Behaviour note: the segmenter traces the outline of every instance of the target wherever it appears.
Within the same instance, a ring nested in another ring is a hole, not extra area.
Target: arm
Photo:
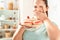
[[[36,13],[38,13],[37,18],[40,18],[38,19],[43,21],[41,22],[44,22],[46,26],[47,32],[50,39],[51,40],[55,40],[59,39],[60,34],[58,33],[60,33],[58,27],[55,25],[50,21],[45,13],[42,13],[34,11]]]
[[[30,19],[27,20],[26,21],[25,19],[24,24],[19,24],[22,26],[19,30],[18,33],[14,36],[13,40],[24,40],[22,39],[23,35],[23,34],[26,28],[33,27],[31,26],[32,24]]]
[[[44,24],[45,23],[48,35],[50,38],[50,40],[59,40],[59,36],[60,36],[58,27],[55,25],[48,19],[48,18],[44,20]]]
[[[14,36],[13,40],[22,40],[22,36],[25,30],[25,27],[21,27],[21,29],[19,29],[18,33]]]

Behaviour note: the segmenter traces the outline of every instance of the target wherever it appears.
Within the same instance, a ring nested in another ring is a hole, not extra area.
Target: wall
[[[32,17],[33,13],[32,15],[33,7],[33,0],[23,0],[23,3],[21,11],[21,21],[24,22],[22,21],[28,17],[26,16],[28,16]],[[23,10],[22,11],[22,9],[23,9]]]
[[[60,30],[60,10],[59,12],[60,8],[60,0],[48,0],[49,8],[49,16],[50,20],[54,21],[57,25],[59,28]]]

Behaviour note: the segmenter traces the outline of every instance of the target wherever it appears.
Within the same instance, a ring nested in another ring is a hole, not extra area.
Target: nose
[[[38,7],[37,9],[36,7],[33,12],[35,13],[39,11]]]

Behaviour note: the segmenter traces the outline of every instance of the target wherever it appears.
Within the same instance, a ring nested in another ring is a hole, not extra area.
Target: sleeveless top
[[[24,34],[23,35],[23,40],[49,40],[49,39],[46,29],[46,27],[43,22],[42,26],[41,24],[38,29],[32,28],[25,30]]]

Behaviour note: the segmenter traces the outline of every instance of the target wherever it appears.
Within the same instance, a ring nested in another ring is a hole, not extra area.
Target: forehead
[[[45,4],[45,2],[41,0],[38,1],[38,0],[34,3],[39,4],[41,3]]]
[[[38,6],[40,6],[38,5],[45,6],[45,2],[43,1],[37,1],[33,4]]]

